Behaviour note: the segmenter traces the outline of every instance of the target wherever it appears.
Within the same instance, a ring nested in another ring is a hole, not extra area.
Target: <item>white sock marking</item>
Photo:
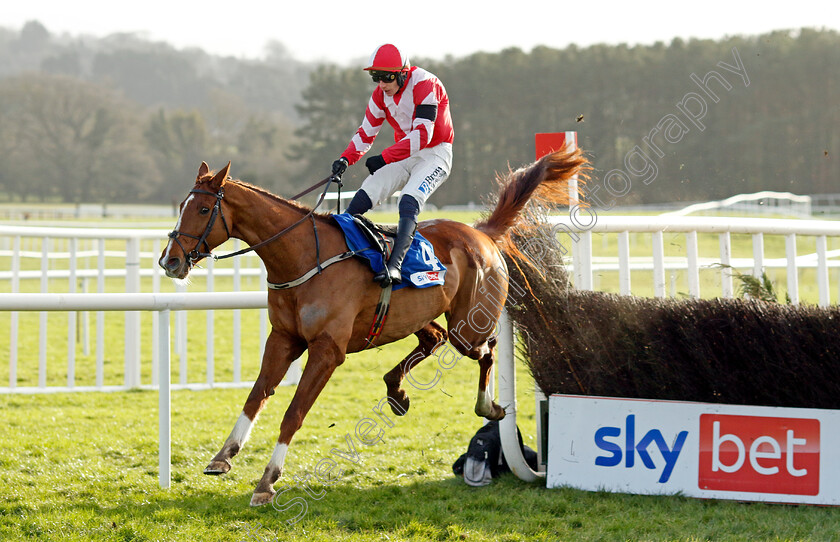
[[[282,471],[284,464],[285,458],[288,448],[287,444],[278,443],[276,446],[274,451],[269,462],[269,464],[277,467]]]
[[[252,428],[255,422],[250,419],[242,412],[237,420],[228,440],[237,442],[241,448],[248,439]]]

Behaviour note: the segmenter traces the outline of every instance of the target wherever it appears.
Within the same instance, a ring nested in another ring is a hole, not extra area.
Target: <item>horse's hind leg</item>
[[[502,420],[505,416],[505,410],[501,406],[494,402],[491,394],[489,390],[490,386],[491,371],[494,363],[494,353],[496,342],[496,338],[490,338],[487,344],[487,351],[478,359],[480,370],[477,401],[475,407],[475,413],[479,416],[483,416],[488,419],[493,420]]]
[[[433,321],[415,333],[419,341],[418,346],[407,356],[391,370],[383,376],[387,389],[388,402],[394,414],[400,416],[406,413],[410,405],[410,399],[406,393],[401,387],[402,381],[406,374],[421,361],[430,355],[437,346],[447,341],[447,331],[441,326]]]
[[[204,470],[204,474],[217,475],[226,473],[232,468],[231,459],[238,454],[247,439],[259,413],[263,408],[276,387],[285,375],[291,363],[303,353],[305,347],[301,345],[295,345],[284,336],[272,330],[266,342],[264,355],[259,375],[253,386],[240,415],[233,429],[220,450]]]
[[[464,325],[469,320],[450,318],[450,341],[461,354],[478,361],[479,365],[478,395],[475,407],[475,414],[491,420],[499,420],[505,417],[505,410],[494,401],[490,392],[490,384],[491,372],[494,362],[494,352],[496,344],[496,337],[488,336],[492,328],[492,322],[482,327],[486,328],[479,331],[477,325]],[[453,327],[451,322],[459,322]]]
[[[484,254],[485,266],[472,270],[465,266],[458,291],[447,314],[449,341],[459,353],[477,361],[479,365],[478,394],[475,407],[476,414],[492,420],[501,420],[505,415],[504,409],[493,401],[490,389],[490,381],[496,343],[495,330],[507,298],[509,280],[506,265],[496,247],[486,247]]]

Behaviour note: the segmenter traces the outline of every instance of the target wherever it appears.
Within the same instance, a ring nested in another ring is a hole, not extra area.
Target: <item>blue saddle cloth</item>
[[[402,283],[393,286],[394,291],[409,285],[419,288],[423,288],[443,284],[446,271],[445,267],[434,254],[432,244],[418,232],[415,237],[407,253],[402,265]],[[385,267],[385,261],[383,256],[376,248],[372,248],[370,240],[362,233],[351,215],[344,213],[332,215],[338,225],[343,231],[348,247],[352,250],[360,252],[357,256],[367,260],[374,274],[382,271]]]

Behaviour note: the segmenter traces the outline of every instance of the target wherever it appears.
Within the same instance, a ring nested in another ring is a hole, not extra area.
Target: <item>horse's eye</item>
[[[210,209],[206,207],[202,207],[200,210],[200,214],[202,215],[206,215],[207,214],[210,212]]]

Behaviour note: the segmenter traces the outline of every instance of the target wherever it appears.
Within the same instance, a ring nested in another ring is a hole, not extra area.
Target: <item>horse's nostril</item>
[[[181,263],[179,258],[175,258],[173,257],[166,261],[166,262],[163,267],[167,270],[172,271],[178,268],[178,266],[179,268]]]

